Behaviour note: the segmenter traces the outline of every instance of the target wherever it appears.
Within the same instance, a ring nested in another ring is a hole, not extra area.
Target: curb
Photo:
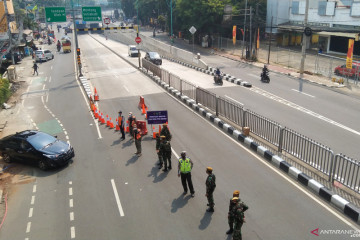
[[[231,125],[226,123],[215,115],[209,112],[202,106],[196,103],[196,101],[182,94],[178,91],[161,81],[160,77],[147,75],[152,79],[174,96],[184,103],[186,104],[208,120],[238,141],[244,144],[254,152],[261,156],[294,179],[296,180],[316,194],[342,211],[345,215],[349,217],[355,222],[360,223],[360,209],[356,207],[356,206],[340,196],[336,194],[329,189],[299,170],[284,160],[279,156],[274,154],[263,146],[261,146],[253,140],[243,134]],[[142,71],[146,74],[145,70]]]

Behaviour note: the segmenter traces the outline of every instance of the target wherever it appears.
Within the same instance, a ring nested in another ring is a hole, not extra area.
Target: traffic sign
[[[47,7],[45,8],[46,22],[66,22],[66,16],[65,7]]]
[[[135,41],[137,44],[141,43],[141,38],[140,37],[136,37],[135,40]]]
[[[102,21],[101,8],[102,7],[82,7],[82,13],[83,21]]]
[[[110,24],[110,18],[104,18],[104,20],[103,20],[105,24],[108,24],[106,25]]]
[[[148,124],[162,124],[168,122],[168,112],[165,110],[161,111],[147,111],[147,120]]]

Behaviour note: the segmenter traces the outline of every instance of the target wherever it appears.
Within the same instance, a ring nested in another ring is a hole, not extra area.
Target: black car
[[[162,60],[160,56],[157,52],[147,52],[145,56],[145,59],[152,62],[153,63],[157,65],[161,65],[162,64]]]
[[[71,159],[75,156],[73,147],[69,144],[63,141],[59,140],[55,137],[43,132],[34,130],[27,130],[5,137],[0,140],[0,154],[2,155],[4,162],[8,163],[15,161],[35,165],[37,165],[40,169],[45,170],[52,167],[60,167],[68,164]]]

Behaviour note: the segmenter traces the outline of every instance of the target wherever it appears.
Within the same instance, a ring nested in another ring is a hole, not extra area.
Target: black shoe
[[[194,197],[195,195],[195,193],[193,193],[192,192],[191,197]]]
[[[209,206],[209,204],[206,205]]]
[[[226,233],[226,234],[230,234],[233,233],[233,229],[229,229]]]
[[[184,194],[182,195],[186,195],[187,193],[187,191],[186,191],[182,193]]]
[[[173,168],[171,167],[170,165],[168,168],[169,170]]]
[[[162,164],[160,162],[156,164],[160,166]]]
[[[160,169],[162,168],[162,164],[157,168]]]
[[[208,212],[214,212],[214,208],[211,207],[206,210]]]
[[[166,172],[168,171],[167,168],[164,168],[163,171]]]

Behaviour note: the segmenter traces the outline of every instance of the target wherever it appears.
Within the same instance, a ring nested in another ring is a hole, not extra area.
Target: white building
[[[354,55],[360,55],[360,44],[359,40],[360,28],[360,0],[309,0],[308,11],[308,26],[313,31],[307,48],[321,48],[325,52],[335,52],[346,53],[348,46],[348,38],[355,38]],[[306,5],[306,0],[267,0],[267,32],[270,32],[271,21],[272,23],[272,33],[276,34],[277,38],[277,44],[283,46],[288,46],[301,45],[304,29],[304,25]]]

